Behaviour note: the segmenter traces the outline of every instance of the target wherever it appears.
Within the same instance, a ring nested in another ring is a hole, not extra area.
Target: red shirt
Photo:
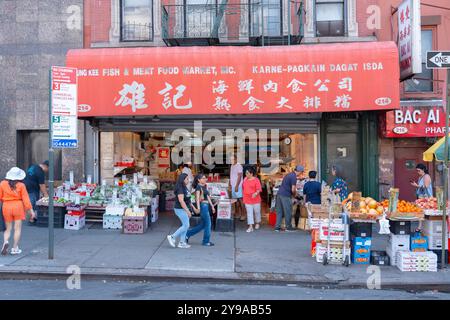
[[[253,194],[257,191],[261,192],[262,190],[261,184],[259,179],[255,177],[251,180],[250,180],[246,177],[243,182],[243,200],[244,204],[256,204],[261,203],[261,197],[259,193],[258,194],[255,198],[252,197],[252,193]]]

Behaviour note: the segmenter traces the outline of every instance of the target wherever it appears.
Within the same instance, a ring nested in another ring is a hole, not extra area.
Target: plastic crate
[[[371,257],[370,261],[372,265],[383,266],[389,266],[390,264],[390,259],[386,252],[384,251],[372,251],[371,253]]]
[[[389,221],[390,229],[391,233],[395,235],[410,235],[411,233],[411,221],[395,221],[391,220]]]
[[[64,228],[65,218],[66,212],[67,212],[65,207],[55,206],[54,209],[54,227],[57,228]],[[40,227],[48,227],[48,207],[46,206],[37,206],[36,215],[37,213],[37,221],[36,225]]]
[[[148,228],[148,217],[146,214],[144,217],[124,216],[123,219],[123,233],[126,234],[142,234],[146,232]]]
[[[365,238],[366,237],[372,237],[372,223],[352,223],[350,226],[350,232],[352,236]]]

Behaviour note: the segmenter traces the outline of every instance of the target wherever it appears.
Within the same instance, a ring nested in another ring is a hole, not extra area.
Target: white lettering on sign
[[[432,108],[429,112],[427,120],[427,124],[432,123],[439,123],[439,110],[436,110],[436,114]]]
[[[395,123],[398,124],[417,124],[421,122],[422,118],[421,116],[422,114],[420,110],[412,110],[414,111],[408,110],[403,111],[401,110],[395,110]]]

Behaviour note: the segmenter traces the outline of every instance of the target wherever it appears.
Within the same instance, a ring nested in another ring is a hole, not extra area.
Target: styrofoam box
[[[433,272],[437,272],[437,255],[430,251],[426,252],[410,252],[400,251],[396,253],[397,263],[397,267],[402,271],[410,271]]]
[[[340,219],[333,219],[335,220],[331,222],[330,227],[330,240],[333,241],[344,241],[344,235],[345,237],[344,229],[344,225]],[[322,220],[319,231],[319,239],[323,241],[324,241],[328,239],[328,220]]]
[[[438,250],[442,249],[442,234],[439,234],[435,235],[427,235],[428,239],[428,249],[431,250]],[[445,241],[446,249],[448,249],[448,241]]]
[[[424,233],[425,233],[428,235],[442,235],[442,221],[434,220],[425,220],[423,224],[424,229]]]
[[[343,254],[343,249],[344,248],[335,246],[330,248],[330,257],[328,257],[329,260],[334,261],[343,262],[344,257]],[[327,246],[320,243],[317,243],[316,248],[316,260],[319,264],[323,262],[323,256],[327,251]],[[349,264],[350,262],[351,249],[347,248],[346,251],[347,255],[349,258]]]
[[[122,228],[122,226],[123,216],[114,215],[110,215],[104,214],[103,217],[103,229],[112,229],[121,230]]]
[[[387,249],[388,247],[392,253],[396,254],[397,251],[409,251],[410,249],[410,235],[398,235],[390,234],[388,241]]]
[[[391,266],[397,266],[397,261],[398,263],[397,257],[397,253],[398,251],[393,252],[390,247],[387,247],[386,249],[386,253],[390,258],[390,262]]]
[[[85,225],[85,215],[78,216],[74,216],[66,214],[65,216],[65,220],[64,229],[71,230],[78,230],[82,229]]]

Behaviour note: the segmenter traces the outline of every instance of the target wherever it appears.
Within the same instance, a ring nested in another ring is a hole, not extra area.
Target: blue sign
[[[53,148],[77,148],[78,146],[78,140],[74,139],[54,139],[53,138],[52,143]]]

